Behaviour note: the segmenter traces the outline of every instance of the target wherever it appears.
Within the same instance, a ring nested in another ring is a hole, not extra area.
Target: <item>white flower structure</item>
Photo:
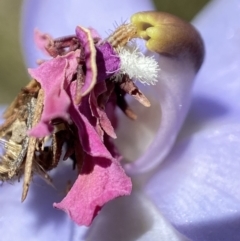
[[[120,72],[119,74],[128,74],[130,78],[139,81],[143,84],[152,85],[150,84],[154,85],[157,83],[158,79],[159,66],[157,61],[154,58],[154,56],[146,56],[140,51],[136,45],[130,46],[132,45],[124,47],[120,47],[117,51],[121,61]]]
[[[120,152],[131,162],[124,167],[133,176],[134,190],[131,196],[117,199],[105,206],[90,228],[76,226],[64,213],[52,208],[51,204],[57,199],[61,200],[61,194],[37,179],[32,184],[28,199],[25,203],[20,205],[21,184],[5,185],[1,186],[0,206],[0,229],[5,241],[16,240],[50,240],[125,241],[156,241],[160,240],[169,241],[181,240],[210,241],[240,240],[240,177],[240,106],[239,102],[240,90],[240,5],[238,0],[212,0],[193,22],[202,35],[206,49],[206,58],[192,88],[193,70],[187,59],[180,62],[160,56],[157,60],[161,69],[156,86],[145,86],[144,90],[151,98],[152,107],[143,113],[138,109],[139,122],[135,126],[122,117],[118,132]],[[103,36],[115,21],[125,20],[135,12],[154,9],[148,0],[97,1],[69,0],[51,0],[47,1],[37,0],[26,0],[23,7],[23,44],[27,65],[32,68],[36,60],[43,57],[37,51],[31,38],[35,26],[43,32],[50,32],[54,37],[71,34],[76,25],[91,26],[100,31]],[[59,170],[53,178],[57,180],[56,187],[64,186],[70,176]],[[129,128],[131,136],[124,130],[124,126]],[[185,119],[190,104],[190,111]]]

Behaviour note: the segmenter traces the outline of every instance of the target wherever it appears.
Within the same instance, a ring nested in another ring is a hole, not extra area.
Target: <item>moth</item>
[[[35,80],[31,80],[29,84],[24,88],[21,91],[13,102],[5,111],[3,115],[5,122],[0,127],[0,144],[2,148],[2,155],[0,161],[0,180],[7,181],[18,179],[24,174],[24,180],[22,198],[22,202],[26,198],[33,173],[35,173],[39,175],[50,184],[53,182],[47,172],[57,166],[61,156],[64,143],[68,143],[67,151],[63,159],[66,159],[71,156],[74,161],[74,146],[77,141],[74,135],[73,127],[68,125],[62,121],[54,120],[56,127],[52,135],[47,138],[36,138],[27,135],[29,129],[30,129],[38,122],[42,112],[43,104],[43,92],[39,85]]]

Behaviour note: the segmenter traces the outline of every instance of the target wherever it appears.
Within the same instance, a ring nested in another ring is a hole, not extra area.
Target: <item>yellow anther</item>
[[[137,31],[136,37],[142,38],[146,40],[146,47],[151,51],[170,56],[177,57],[190,54],[190,58],[194,58],[194,62],[197,69],[199,68],[203,60],[204,53],[204,49],[202,40],[199,34],[192,25],[177,17],[167,13],[152,11],[146,12],[140,12],[132,15],[131,19],[131,23],[136,27]]]

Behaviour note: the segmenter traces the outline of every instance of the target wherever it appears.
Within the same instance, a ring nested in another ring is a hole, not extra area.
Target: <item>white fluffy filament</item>
[[[128,74],[131,79],[133,78],[134,79],[139,81],[144,84],[150,85],[150,84],[154,85],[158,81],[157,77],[158,77],[159,66],[157,62],[152,55],[151,57],[147,56],[146,56],[141,52],[139,50],[136,46],[125,46],[127,47],[122,47],[118,48],[118,54],[120,58],[121,62],[120,70],[120,74]]]

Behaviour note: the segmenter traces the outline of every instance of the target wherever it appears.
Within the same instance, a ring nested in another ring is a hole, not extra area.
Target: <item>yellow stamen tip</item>
[[[170,14],[161,12],[153,11],[148,11],[146,12],[141,12],[134,14],[131,18],[131,22],[136,28],[137,32],[136,37],[141,38],[147,41],[146,46],[149,50],[155,52],[169,56],[177,57],[182,56],[189,56],[192,58],[196,68],[198,70],[203,60],[204,52],[204,48],[202,40],[199,34],[196,30],[192,25],[177,17]]]

